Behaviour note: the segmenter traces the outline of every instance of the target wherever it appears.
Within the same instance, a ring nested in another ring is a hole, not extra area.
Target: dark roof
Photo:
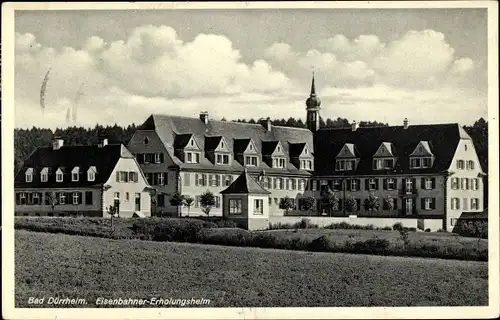
[[[277,146],[279,141],[262,141],[262,154],[265,155],[271,155],[275,150]]]
[[[43,147],[39,148],[30,156],[24,161],[23,166],[16,175],[15,180],[15,187],[37,187],[41,188],[60,187],[81,187],[102,184],[108,180],[116,164],[121,157],[133,157],[126,147],[120,144],[110,144],[103,147],[94,146],[63,146],[59,149],[54,151],[52,147]],[[86,171],[92,166],[96,166],[96,172],[95,181],[87,181]],[[70,179],[71,172],[75,167],[79,167],[80,175],[80,181],[74,182]],[[25,182],[25,173],[28,168],[34,168],[33,182],[29,183]],[[66,174],[63,179],[63,182],[56,182],[55,172],[61,167]],[[41,182],[41,178],[40,173],[43,168],[49,168],[48,182]]]
[[[462,213],[459,218],[460,220],[477,219],[488,219],[488,212],[487,208],[480,212],[462,212]]]
[[[222,136],[217,136],[213,137],[205,137],[205,151],[212,151],[216,149],[220,142],[222,138]]]
[[[435,125],[411,125],[406,129],[402,126],[370,127],[359,128],[353,132],[351,128],[337,129],[321,129],[314,134],[315,173],[319,175],[336,175],[341,173],[335,171],[335,158],[345,143],[351,143],[355,145],[356,150],[359,154],[360,162],[355,173],[361,175],[372,175],[393,173],[397,174],[418,173],[434,173],[443,172],[449,169],[458,143],[460,139],[471,139],[459,124],[437,124]],[[373,156],[383,141],[393,143],[394,151],[398,158],[395,168],[389,171],[383,170],[372,170],[372,162]],[[435,160],[432,168],[409,170],[409,157],[420,141],[429,141]]]
[[[298,157],[303,151],[306,145],[305,143],[289,143],[289,151],[290,157]]]
[[[192,134],[180,134],[175,136],[173,145],[175,149],[181,149],[185,147],[186,147],[192,136]]]
[[[236,154],[240,154],[244,152],[247,148],[251,140],[252,139],[246,138],[248,139],[234,139],[233,142],[233,149]]]
[[[269,194],[272,193],[265,189],[260,185],[248,174],[246,170],[234,181],[224,190],[219,193],[224,194]]]
[[[192,134],[198,143],[201,151],[206,150],[205,144],[206,142],[205,137],[223,137],[228,145],[228,149],[237,153],[240,149],[246,148],[245,140],[252,139],[256,146],[257,150],[262,150],[262,145],[263,141],[280,141],[283,147],[285,153],[288,153],[288,142],[293,143],[305,143],[311,151],[313,148],[313,135],[310,130],[302,128],[296,128],[277,126],[272,126],[272,130],[268,130],[260,124],[254,124],[226,121],[209,120],[207,125],[198,118],[166,115],[152,115],[138,128],[141,130],[155,130],[166,149],[176,166],[188,169],[210,169],[208,170],[220,169],[224,171],[242,171],[244,167],[238,162],[233,160],[231,165],[223,167],[214,165],[210,160],[205,157],[201,157],[199,164],[191,164],[185,163],[175,156],[174,151],[178,144],[175,140],[177,136]],[[274,169],[269,167],[264,161],[259,161],[259,167],[255,168],[256,172],[264,170],[269,173],[277,173],[298,174],[311,175],[306,171],[297,169],[292,163],[288,163],[287,168],[283,169]]]

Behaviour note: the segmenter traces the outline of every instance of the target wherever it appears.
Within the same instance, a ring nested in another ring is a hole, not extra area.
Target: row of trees
[[[194,203],[194,199],[188,195],[183,195],[177,192],[172,195],[169,201],[171,205],[178,208],[185,205],[188,209],[188,215],[189,217],[190,209]],[[208,190],[200,195],[199,203],[202,210],[208,217],[212,208],[216,205],[216,202],[214,194]]]

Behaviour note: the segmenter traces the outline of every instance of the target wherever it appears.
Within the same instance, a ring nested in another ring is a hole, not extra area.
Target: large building
[[[320,128],[320,100],[316,93],[313,76],[310,96],[306,101],[306,123],[308,129],[274,126],[268,120],[264,125],[211,120],[207,112],[202,112],[198,118],[164,115],[151,115],[139,128],[127,147],[136,157],[149,182],[157,190],[152,212],[159,215],[192,216],[203,215],[200,204],[200,195],[208,190],[216,195],[216,203],[210,215],[222,215],[221,193],[245,170],[268,192],[269,216],[303,215],[300,198],[316,197],[316,204],[313,210],[315,215],[415,219],[427,222],[420,225],[421,229],[429,227],[451,230],[462,212],[481,212],[483,208],[483,174],[471,137],[457,124],[410,125],[406,119],[401,126],[359,128],[354,122],[351,128],[338,129]],[[169,199],[177,192],[195,199],[193,207],[171,206]],[[322,191],[328,187],[340,199],[338,207],[323,208]],[[287,196],[296,200],[296,210],[283,210],[279,208],[280,200]],[[379,208],[375,210],[366,204],[367,198],[379,198]],[[357,204],[348,208],[343,198]]]
[[[23,166],[18,172],[15,178],[15,187],[16,215],[73,216],[77,215],[94,216],[108,216],[108,207],[116,206],[120,217],[145,216],[150,216],[151,192],[152,188],[147,182],[135,158],[123,144],[108,144],[106,139],[100,139],[97,145],[85,146],[65,146],[62,139],[57,138],[53,140],[52,147],[40,147],[24,161]]]

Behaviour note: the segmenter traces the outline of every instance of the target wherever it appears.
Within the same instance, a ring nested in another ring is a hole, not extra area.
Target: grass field
[[[40,233],[17,230],[15,236],[15,294],[17,307],[27,307],[28,297],[54,296],[86,299],[89,307],[94,306],[96,297],[115,298],[202,298],[211,300],[210,307],[373,306],[459,306],[488,305],[487,281],[488,271],[487,263],[482,262],[340,254],[215,246],[183,243],[155,242],[136,240],[115,240],[99,238]]]

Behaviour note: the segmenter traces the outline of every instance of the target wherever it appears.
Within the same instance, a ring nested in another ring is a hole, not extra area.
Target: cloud
[[[402,113],[414,122],[464,122],[471,117],[486,116],[486,95],[476,87],[484,84],[485,74],[480,72],[484,66],[469,57],[456,57],[453,49],[442,33],[431,30],[411,31],[384,44],[376,35],[362,35],[351,39],[341,34],[318,41],[318,46],[302,51],[284,42],[277,42],[266,49],[256,61],[244,62],[245,52],[240,52],[229,38],[220,34],[199,34],[188,40],[181,39],[175,30],[168,26],[143,25],[134,29],[123,39],[104,39],[97,36],[90,37],[74,47],[47,47],[37,41],[33,34],[16,34],[15,80],[16,126],[29,127],[34,125],[46,127],[66,126],[66,111],[72,108],[78,90],[82,85],[84,94],[78,105],[78,125],[142,123],[150,113],[161,113],[196,116],[200,110],[208,110],[213,118],[257,118],[267,116],[274,118],[305,117],[304,102],[308,95],[312,68],[316,70],[317,89],[323,101],[322,116],[399,123]],[[51,68],[45,96],[46,110],[43,116],[39,104],[40,86],[45,73]]]

